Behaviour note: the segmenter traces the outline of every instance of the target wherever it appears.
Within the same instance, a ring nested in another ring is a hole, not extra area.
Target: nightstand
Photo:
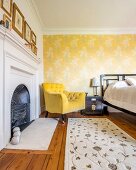
[[[103,115],[104,107],[106,106],[102,103],[102,99],[103,100],[101,96],[86,96],[86,106],[85,110],[82,111],[83,114],[88,115]]]

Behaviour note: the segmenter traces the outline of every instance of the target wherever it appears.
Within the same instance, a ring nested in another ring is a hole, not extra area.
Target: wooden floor
[[[39,151],[11,150],[7,150],[5,149],[0,152],[0,170],[10,169],[11,170],[16,170],[14,169],[21,170],[63,170],[64,168],[65,150],[66,134],[67,124],[63,125],[59,122],[49,147],[48,151]],[[124,119],[124,116],[123,118],[118,116],[117,113],[109,116],[104,116],[108,118],[116,124],[130,135],[136,139],[136,127],[135,123],[136,121],[132,121],[132,122],[128,119]],[[68,114],[68,117],[90,117],[88,116],[82,116],[78,113],[74,113],[72,114]],[[51,117],[50,114],[49,117]]]

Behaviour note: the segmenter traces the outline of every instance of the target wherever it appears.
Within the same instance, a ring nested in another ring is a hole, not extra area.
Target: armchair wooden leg
[[[47,110],[45,116],[47,119],[48,115],[48,111]]]
[[[80,114],[83,115],[84,114],[82,109],[81,111],[80,109]]]
[[[64,115],[63,114],[61,115],[62,121],[63,125],[65,123],[64,119]]]
[[[66,122],[66,115],[63,115],[62,113],[61,117],[62,119],[62,123],[65,124]]]

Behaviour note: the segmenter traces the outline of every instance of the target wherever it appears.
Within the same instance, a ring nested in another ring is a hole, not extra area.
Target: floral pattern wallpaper
[[[136,170],[136,140],[131,137],[109,120],[105,118],[71,118],[68,120],[67,135],[66,141],[65,160],[65,170],[90,170],[88,169],[95,170]]]
[[[90,87],[90,79],[94,77],[99,77],[100,74],[117,73],[136,73],[136,35],[46,35],[43,37],[44,49],[44,80],[48,82],[58,82],[64,84],[68,90],[85,91],[92,94],[92,90]]]

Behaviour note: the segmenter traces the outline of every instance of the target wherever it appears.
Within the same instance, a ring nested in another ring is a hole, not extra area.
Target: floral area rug
[[[131,137],[117,126],[109,120],[105,118],[71,118],[68,120],[67,137],[66,141],[65,160],[65,170],[90,170],[88,169],[97,170],[136,170],[136,140]]]

